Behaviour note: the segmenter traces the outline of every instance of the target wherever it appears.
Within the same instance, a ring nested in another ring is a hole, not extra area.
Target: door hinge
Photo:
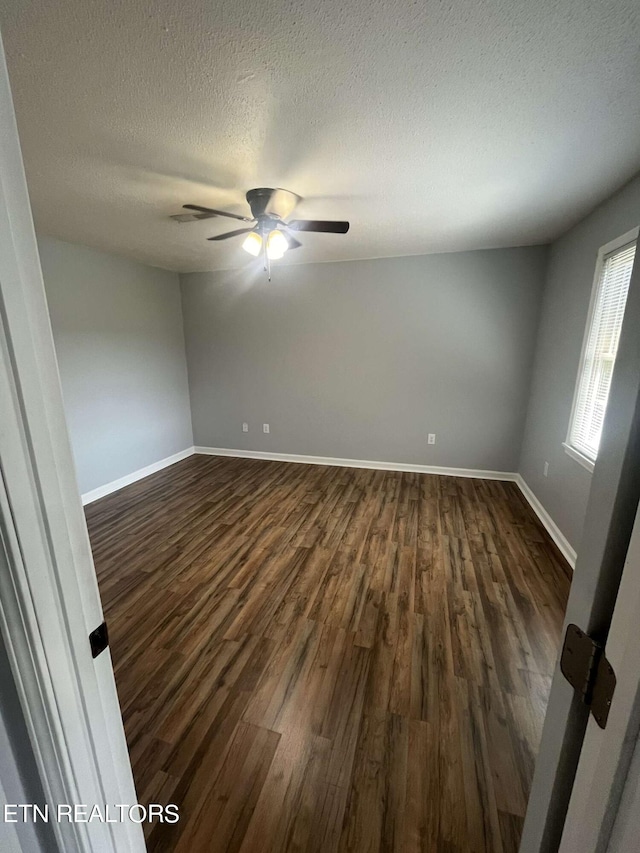
[[[108,636],[108,630],[106,620],[101,625],[89,634],[89,639],[92,656],[94,659],[103,651],[107,648],[109,643]]]
[[[604,647],[593,640],[575,624],[568,624],[560,660],[560,667],[564,676],[580,696],[582,700],[589,708],[599,726],[605,729],[616,684],[616,677],[613,669],[604,653]]]

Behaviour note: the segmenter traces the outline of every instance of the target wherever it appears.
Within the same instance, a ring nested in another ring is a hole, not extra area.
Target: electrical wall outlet
[[[550,462],[546,461],[544,463],[543,473],[544,477],[547,477],[548,475],[549,467],[549,463]]]
[[[428,444],[432,445],[436,443],[436,434],[432,433],[431,433],[429,434],[428,435]]]
[[[265,433],[266,434],[270,432],[270,428],[269,424],[265,423],[263,425],[263,433]]]
[[[249,427],[248,423],[244,422],[242,424],[242,430],[245,434],[246,433],[249,431]]]

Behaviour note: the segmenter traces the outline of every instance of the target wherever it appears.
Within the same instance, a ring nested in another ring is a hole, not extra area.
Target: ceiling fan
[[[282,258],[286,250],[298,248],[302,245],[291,232],[299,231],[344,234],[349,230],[349,221],[303,220],[284,221],[291,214],[302,198],[296,194],[282,188],[254,188],[245,193],[251,212],[250,217],[196,205],[187,204],[183,206],[189,213],[175,215],[171,217],[180,222],[184,222],[212,218],[223,216],[242,221],[252,225],[207,238],[211,241],[219,241],[246,234],[242,247],[250,254],[257,257],[262,253],[264,258],[265,270],[270,273],[270,261]]]

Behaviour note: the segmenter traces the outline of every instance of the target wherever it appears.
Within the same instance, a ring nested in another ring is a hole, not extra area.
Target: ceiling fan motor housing
[[[252,214],[255,219],[265,215],[266,206],[274,190],[267,188],[257,188],[248,191],[246,194],[246,199],[251,209]]]
[[[251,209],[253,217],[258,220],[264,217],[281,220],[286,218],[293,210],[300,199],[298,195],[287,190],[270,188],[253,188],[246,193],[246,199]]]

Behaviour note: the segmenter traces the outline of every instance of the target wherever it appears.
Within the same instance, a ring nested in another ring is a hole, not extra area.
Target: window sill
[[[593,472],[594,468],[594,462],[567,443],[563,442],[563,447],[566,453],[583,467],[590,472]]]

